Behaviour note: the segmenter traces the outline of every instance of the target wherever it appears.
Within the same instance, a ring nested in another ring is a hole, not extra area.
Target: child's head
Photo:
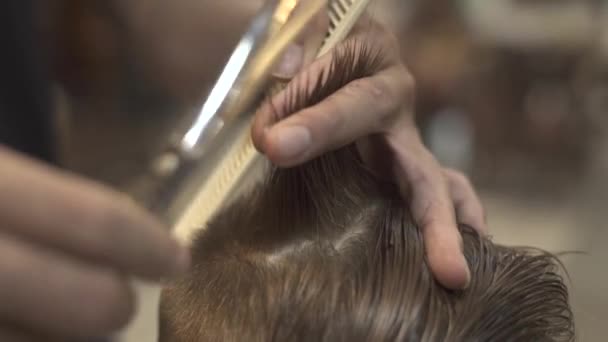
[[[498,246],[463,226],[464,250],[472,271],[472,282],[467,290],[454,292],[441,287],[434,279],[426,263],[422,234],[412,222],[405,203],[391,185],[378,181],[361,165],[354,149],[348,148],[298,168],[277,171],[253,194],[243,198],[216,218],[194,242],[193,255],[195,266],[190,274],[166,290],[163,295],[161,309],[161,342],[208,341],[570,341],[573,337],[573,326],[566,287],[558,273],[559,262],[544,252]]]
[[[412,221],[407,204],[394,184],[380,179],[363,164],[355,146],[348,146],[299,167],[273,171],[265,182],[218,215],[193,242],[193,268],[189,274],[166,289],[162,298],[160,318],[160,342],[216,341],[571,341],[573,337],[573,321],[568,301],[568,291],[559,272],[559,263],[553,256],[540,251],[499,246],[466,227],[462,227],[463,247],[472,272],[472,282],[466,291],[450,291],[440,286],[434,279],[426,262],[421,232]],[[311,93],[295,100],[290,112],[315,103],[345,82],[362,77],[373,64],[371,56],[361,53],[355,58],[338,57],[332,69]]]

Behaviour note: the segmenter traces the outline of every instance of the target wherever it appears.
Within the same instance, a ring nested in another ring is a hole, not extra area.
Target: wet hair
[[[574,337],[573,319],[559,261],[550,254],[539,250],[499,246],[466,226],[461,226],[465,255],[472,272],[472,280],[467,290],[455,291],[444,288],[434,279],[426,260],[422,232],[413,222],[406,202],[394,183],[381,179],[365,166],[355,146],[347,146],[301,166],[288,169],[276,169],[251,193],[236,201],[213,219],[193,242],[192,250],[194,265],[191,272],[165,289],[161,300],[159,341],[166,342],[212,341],[572,341]],[[336,55],[330,69],[305,96],[297,96],[288,104],[290,112],[315,104],[350,81],[370,75],[383,62],[370,48],[351,46]]]

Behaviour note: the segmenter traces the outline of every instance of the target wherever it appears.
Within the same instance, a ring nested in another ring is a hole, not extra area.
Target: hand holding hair
[[[286,57],[292,57],[292,63],[284,63],[285,69],[298,72],[288,88],[277,95],[257,113],[252,133],[255,146],[278,166],[289,167],[301,164],[327,152],[357,141],[364,159],[377,168],[381,168],[374,160],[381,159],[381,163],[391,158],[391,176],[397,180],[403,195],[410,199],[412,214],[417,224],[423,229],[427,254],[431,268],[440,283],[449,288],[466,288],[471,276],[462,251],[462,240],[456,222],[467,224],[483,233],[487,231],[482,204],[465,176],[456,171],[443,169],[422,142],[414,120],[414,80],[403,63],[399,52],[397,39],[379,24],[369,20],[363,20],[348,40],[326,55],[311,63],[305,52],[309,48],[294,48]],[[332,77],[340,78],[341,70],[333,70],[344,64],[335,61],[348,50],[352,50],[351,59],[370,57],[370,51],[376,53],[376,60],[368,64],[367,77],[337,81],[345,84],[337,92],[326,94],[325,99],[293,114],[284,110],[293,101],[294,91],[313,92],[320,82],[333,82]],[[303,40],[303,46],[320,45],[319,35],[327,30],[326,21],[319,19],[319,25],[314,25]],[[285,78],[290,72],[281,72],[280,77]]]

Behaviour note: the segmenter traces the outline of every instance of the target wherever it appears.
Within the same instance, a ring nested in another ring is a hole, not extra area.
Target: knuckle
[[[438,161],[435,157],[430,150],[428,150],[421,142],[418,144],[420,163],[423,165],[426,172],[433,177],[434,180],[439,180],[443,179],[441,171],[441,166]]]
[[[410,171],[408,176],[410,183],[415,184],[422,187],[427,185],[431,183],[431,178],[428,171],[423,167],[422,166],[418,166],[416,167],[412,167],[411,166]]]
[[[376,77],[360,79],[351,82],[347,87],[349,92],[348,95],[352,97],[365,98],[364,102],[369,103],[371,112],[361,113],[374,116],[370,123],[374,126],[371,131],[380,131],[389,124],[387,122],[393,119],[399,105],[399,101],[393,89],[383,80]]]
[[[442,179],[440,174],[438,175],[433,168],[423,164],[416,165],[418,166],[411,167],[408,173],[408,179],[414,188],[415,194],[419,199],[426,199],[427,202],[435,205],[442,204],[444,205],[448,197],[448,192],[447,187],[443,182],[437,181]]]
[[[413,206],[414,215],[415,215],[417,223],[424,229],[432,229],[430,230],[443,229],[446,225],[446,217],[445,219],[446,207],[444,201],[435,195],[430,195],[427,197],[418,198],[418,204]]]
[[[401,105],[400,92],[389,82],[383,78],[379,77],[369,77],[371,78],[361,79],[352,83],[354,88],[356,87],[358,93],[373,98],[373,103],[377,104],[381,117],[387,117],[396,112],[397,108]]]
[[[361,85],[368,87],[364,89],[372,95],[377,96],[382,96],[386,99],[392,100],[396,97],[397,93],[395,87],[388,82],[385,78],[379,77],[371,77],[366,80],[362,80]]]
[[[451,180],[453,182],[458,186],[462,188],[468,189],[472,189],[473,188],[469,178],[463,173],[459,171],[453,170],[449,170],[448,173]]]
[[[320,112],[316,115],[315,120],[322,129],[323,132],[330,132],[335,131],[344,124],[346,112],[344,106],[342,102],[339,97],[334,97],[327,98],[325,105],[326,111]]]

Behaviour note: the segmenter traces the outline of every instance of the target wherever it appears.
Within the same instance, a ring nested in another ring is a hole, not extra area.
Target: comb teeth
[[[324,54],[330,50],[346,38],[371,1],[372,0],[330,0],[328,13],[330,22],[328,35],[320,51],[319,56]]]
[[[254,147],[250,138],[250,130],[251,122],[239,122],[235,128],[240,131],[239,138],[231,148],[225,157],[219,164],[215,172],[210,176],[206,186],[201,189],[183,216],[175,226],[175,234],[177,238],[186,243],[190,242],[197,229],[203,228],[208,220],[223,206],[241,183],[240,181],[246,177],[251,177],[251,168],[263,158]],[[346,38],[367,7],[371,0],[330,0],[328,11],[330,22],[328,35],[319,52],[319,56],[329,51]]]
[[[354,1],[348,0],[332,0],[329,7],[330,27],[330,35],[339,25],[342,20],[348,12]]]
[[[204,226],[213,215],[216,212],[222,208],[244,178],[256,162],[261,159],[251,140],[250,133],[251,120],[246,122],[236,123],[240,132],[238,135],[240,137],[227,153],[224,159],[218,162],[216,171],[210,175],[206,186],[202,187],[186,211],[184,215],[177,224],[175,228],[175,235],[181,241],[186,243],[192,239],[193,229],[200,228]]]

